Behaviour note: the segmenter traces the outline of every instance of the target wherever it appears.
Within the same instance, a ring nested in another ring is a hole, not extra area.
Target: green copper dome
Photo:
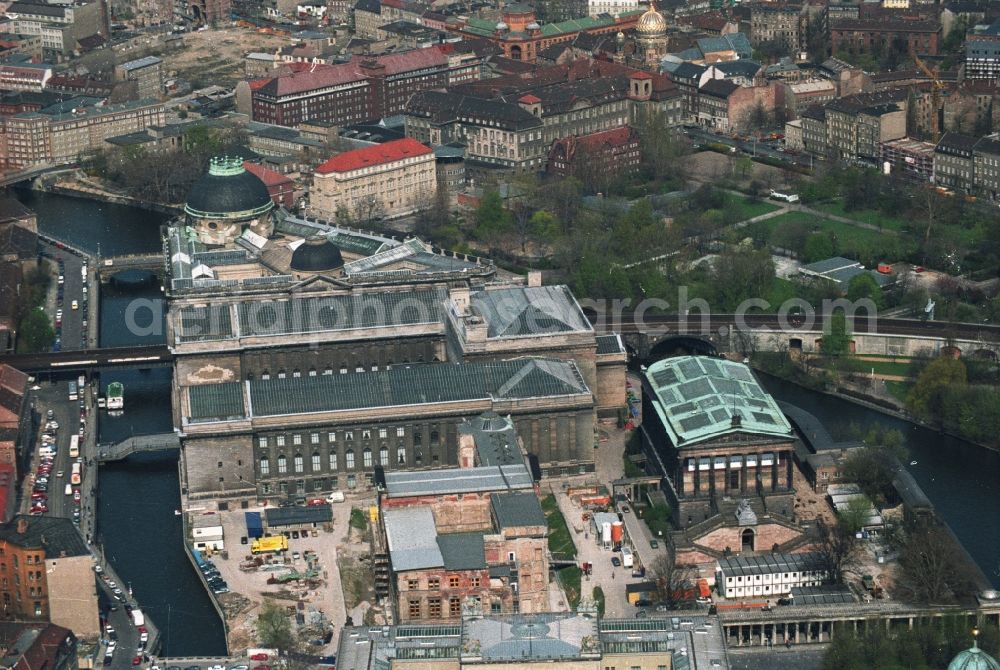
[[[978,643],[974,641],[973,647],[963,651],[956,655],[949,665],[947,670],[1000,670],[1000,663],[984,651],[978,648]]]

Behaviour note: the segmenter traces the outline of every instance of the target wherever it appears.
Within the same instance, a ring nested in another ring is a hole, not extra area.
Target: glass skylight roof
[[[682,447],[736,432],[782,436],[790,436],[791,427],[776,403],[759,385],[747,366],[729,361],[692,356],[672,358],[657,362],[647,369],[646,376],[655,393],[653,404],[661,421],[676,446]],[[733,423],[734,413],[740,417],[738,426]]]

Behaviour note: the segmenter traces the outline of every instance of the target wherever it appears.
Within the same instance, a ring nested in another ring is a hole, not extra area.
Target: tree
[[[862,493],[866,496],[878,507],[883,507],[896,501],[896,492],[892,482],[899,467],[900,460],[905,457],[905,449],[893,439],[888,445],[878,441],[868,441],[866,445],[852,450],[844,460],[841,466],[841,478],[858,484]],[[896,435],[902,436],[895,430]]]
[[[52,346],[55,338],[55,333],[50,319],[40,307],[29,311],[21,321],[19,329],[19,337],[25,353],[32,353],[47,350]]]
[[[838,511],[837,516],[839,525],[843,526],[845,530],[851,533],[856,533],[862,530],[870,515],[871,509],[870,501],[866,497],[858,496],[849,500],[845,509]]]
[[[832,257],[835,252],[835,248],[833,240],[829,234],[820,232],[815,232],[806,238],[804,250],[804,257],[807,262],[814,262]]]
[[[677,563],[675,547],[670,546],[665,553],[657,557],[649,567],[649,579],[655,583],[659,602],[666,606],[668,610],[679,609],[695,599],[695,589],[697,574],[697,569],[695,565]]]
[[[775,276],[774,264],[770,254],[765,248],[761,250],[728,250],[720,254],[713,263],[713,275],[718,308],[730,312],[736,310],[742,302],[750,298],[763,298],[768,295]]]
[[[257,635],[260,643],[263,647],[276,649],[282,653],[286,653],[295,647],[295,638],[292,631],[291,618],[286,609],[270,600],[265,600],[258,616],[257,625]]]
[[[897,583],[913,599],[922,603],[941,603],[958,595],[964,595],[974,588],[967,561],[958,548],[954,538],[934,520],[921,520],[909,525],[906,530],[906,538],[900,550],[899,562],[900,574]]]
[[[848,286],[847,296],[849,300],[856,302],[865,299],[871,300],[880,311],[885,303],[881,288],[873,276],[868,272],[862,272],[851,279]]]
[[[854,532],[841,524],[829,524],[823,518],[819,518],[815,529],[816,539],[815,544],[820,563],[831,581],[838,584],[842,582],[845,574],[856,570],[859,565],[859,551],[857,542]]]
[[[965,364],[960,360],[947,356],[943,356],[934,360],[921,372],[909,393],[906,402],[908,410],[916,416],[926,420],[934,418],[941,419],[941,396],[944,390],[954,386],[964,387],[967,381]]]
[[[490,189],[484,192],[475,213],[475,236],[493,246],[503,235],[508,232],[510,225],[509,213],[503,208],[503,201],[498,191]]]
[[[827,356],[842,356],[848,354],[850,350],[851,335],[848,329],[846,321],[846,317],[843,311],[839,310],[834,312],[830,316],[830,323],[828,331],[824,333],[821,339],[821,349],[823,354]]]

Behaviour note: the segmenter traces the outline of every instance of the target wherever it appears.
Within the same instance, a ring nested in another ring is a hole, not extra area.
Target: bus
[[[68,384],[68,399],[71,401],[77,401],[78,399],[77,383],[74,381],[69,381]]]
[[[75,461],[72,465],[71,476],[70,483],[75,486],[80,485],[81,481],[81,464]]]
[[[71,436],[69,451],[69,456],[74,459],[79,457],[80,453],[79,444],[79,435],[75,434]]]
[[[86,385],[86,379],[85,375],[79,375],[77,382],[78,388],[80,392],[83,392]]]

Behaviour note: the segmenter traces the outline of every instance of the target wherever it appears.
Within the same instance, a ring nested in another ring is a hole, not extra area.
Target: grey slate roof
[[[597,355],[612,354],[616,354],[625,352],[620,335],[616,334],[600,335],[595,338],[597,343]]]
[[[429,291],[382,292],[269,301],[245,301],[238,305],[240,332],[243,336],[267,336],[324,331],[342,331],[364,328],[390,328],[421,323],[436,323],[442,320],[439,313],[444,296],[443,290]]]
[[[397,572],[434,567],[443,567],[444,560],[437,542],[437,534],[432,511],[429,507],[410,507],[399,509],[388,509],[383,511],[383,521],[393,570]]]
[[[486,568],[483,533],[471,532],[467,533],[441,534],[437,536],[437,543],[443,559],[444,568],[448,570],[474,570]]]
[[[91,552],[77,528],[72,523],[69,518],[46,516],[32,516],[20,514],[15,516],[8,522],[0,527],[0,539],[22,547],[44,549],[46,558],[71,557],[89,555]],[[18,520],[26,521],[26,527],[23,533],[18,531]]]
[[[452,468],[416,471],[394,471],[385,473],[387,494],[388,499],[424,495],[441,495],[461,493],[530,489],[533,485],[531,473],[523,463],[501,467],[489,466],[469,468]]]
[[[802,266],[802,270],[819,274],[824,274],[831,271],[842,269],[850,267],[855,267],[859,265],[858,261],[853,260],[842,257],[833,257]]]
[[[561,332],[576,332],[593,331],[572,294],[566,286],[540,286],[536,287],[518,287],[476,291],[470,297],[472,310],[484,318],[488,327],[488,338],[498,338],[525,336]]]
[[[491,495],[491,508],[499,528],[504,528],[530,526],[546,526],[546,519],[536,495],[532,492],[496,494]]]
[[[332,507],[328,504],[312,506],[301,506],[278,508],[269,508],[265,510],[266,525],[270,528],[282,526],[297,525],[312,523],[328,523],[332,521]]]
[[[455,401],[489,397],[520,398],[585,393],[587,389],[574,363],[542,359],[518,359],[520,360],[457,364],[432,364],[393,368],[385,371],[314,377],[261,380],[250,382],[251,395],[255,412],[266,415],[363,408]]]

